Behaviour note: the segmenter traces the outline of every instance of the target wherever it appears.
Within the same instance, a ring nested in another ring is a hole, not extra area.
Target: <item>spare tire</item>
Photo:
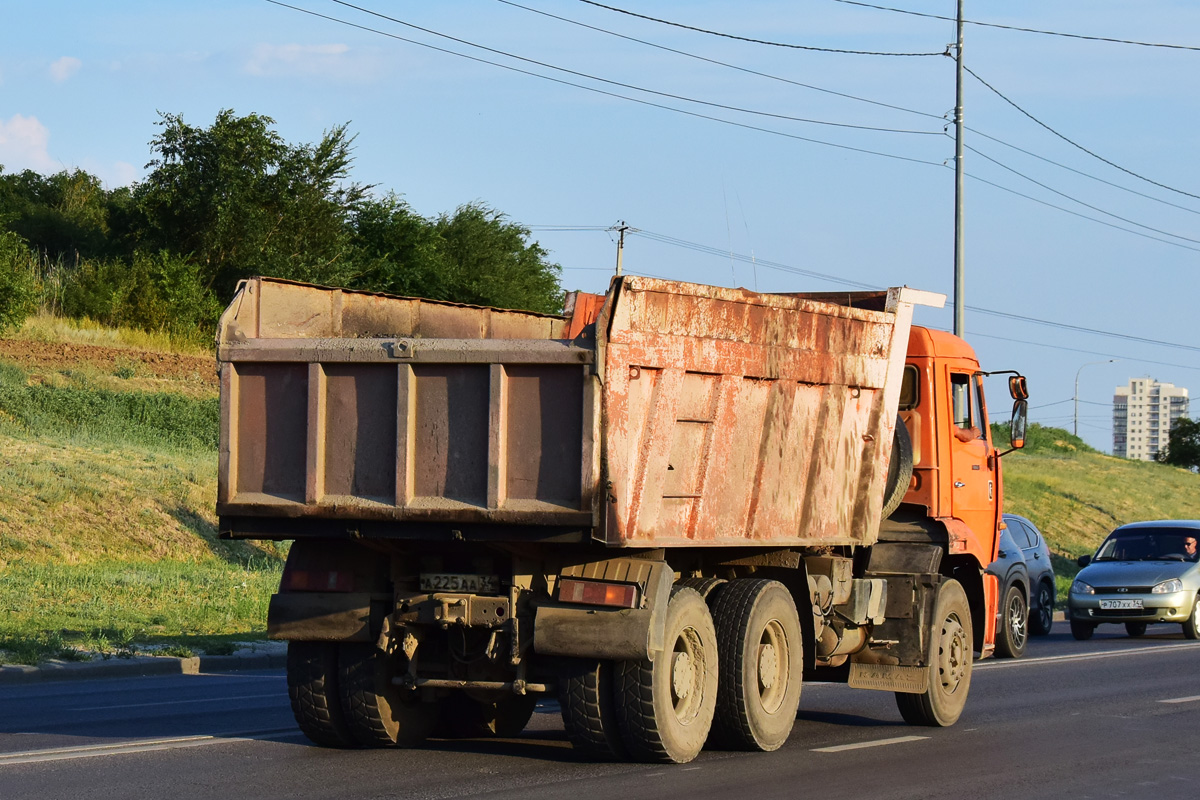
[[[884,503],[881,519],[887,519],[896,511],[908,490],[913,475],[913,448],[911,438],[903,421],[898,415],[896,421],[886,486]]]

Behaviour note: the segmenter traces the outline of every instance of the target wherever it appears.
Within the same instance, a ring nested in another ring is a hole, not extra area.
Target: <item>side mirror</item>
[[[1012,449],[1022,449],[1025,445],[1028,404],[1026,399],[1019,399],[1014,402],[1010,424],[1010,440]]]
[[[1025,376],[1017,374],[1010,377],[1008,382],[1011,397],[1015,400],[1026,400],[1029,398]]]
[[[1082,555],[1077,559],[1077,563],[1079,567],[1086,567],[1091,561],[1091,556],[1087,555]]]

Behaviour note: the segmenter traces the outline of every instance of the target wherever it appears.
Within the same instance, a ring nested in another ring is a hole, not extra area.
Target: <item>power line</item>
[[[1073,173],[1128,193],[1193,214],[1200,214],[1200,211],[1126,187],[1048,158],[1010,143],[969,126],[965,128],[972,133],[1024,154]]]
[[[1106,37],[1067,33],[993,23],[968,20],[963,20],[964,24],[1060,37],[1159,48],[1200,51],[1200,47],[1174,44],[1156,43]],[[956,18],[871,4],[854,0],[835,0],[841,3],[902,14],[948,21],[956,21]]]
[[[1194,247],[1127,228],[1080,213],[1001,185],[967,172],[967,177],[993,187],[1031,201],[1095,223],[1134,235],[1191,251],[1200,252],[1200,248]]]
[[[847,94],[803,83],[680,50],[616,32],[517,3],[512,0],[497,0],[504,4],[584,28],[657,49],[746,73],[853,100],[930,118],[945,119],[943,116]],[[1146,194],[1060,163],[973,128],[966,128],[973,133],[1050,164],[1126,192],[1194,214],[1200,214],[1197,210]],[[1100,212],[1142,227],[1149,227],[1090,206]],[[1062,195],[1084,205],[1089,205],[1072,197]],[[1174,235],[1161,231],[1157,231],[1169,236]]]
[[[649,240],[682,248],[724,259],[729,258],[744,263],[753,263],[769,269],[795,274],[866,290],[878,290],[883,287],[810,270],[805,270],[778,262],[772,261],[641,229],[637,234]],[[1128,362],[1196,371],[1200,371],[1200,367],[1087,349],[976,332],[971,338],[981,338],[1117,359]],[[1140,343],[1195,350],[1200,349],[1175,343],[1130,336],[1125,334],[1085,328],[997,311],[968,306],[968,309],[989,315],[1073,330],[1079,332],[1133,341]],[[530,225],[529,230],[572,230],[571,226]],[[606,226],[576,226],[583,231],[607,230]],[[612,271],[608,268],[564,267],[565,269]]]
[[[1042,341],[1031,341],[989,334],[972,332],[971,338],[984,338],[1013,343],[1035,346],[1069,352],[1115,358],[1133,363],[1137,363],[1196,371],[1200,371],[1200,367],[1133,357],[1079,348],[1066,347],[1062,345],[1052,344]]]
[[[747,263],[752,262],[764,267],[820,279],[866,290],[879,290],[879,286],[810,270],[804,270],[793,266],[742,254],[642,229],[637,235],[656,241],[724,258],[730,258]],[[1094,335],[1098,335],[1132,342],[1200,352],[1200,346],[1189,345],[1080,326],[973,306],[966,306],[969,310],[987,315]]]
[[[877,52],[827,48],[783,43],[740,36],[706,29],[653,17],[596,2],[592,0],[579,0],[586,4],[633,17],[661,24],[714,36],[756,44],[800,50],[845,54],[876,56],[923,57],[946,55],[946,51],[932,52]]]
[[[809,84],[729,63],[637,38],[530,7],[508,0],[497,0],[504,4],[581,27],[653,48],[746,73],[827,94],[898,111],[940,120],[944,120],[944,115],[934,114],[857,96]]]
[[[1189,345],[1108,331],[1041,319],[1007,312],[1003,312],[972,306],[966,308],[978,313],[1067,330],[1119,339],[1127,341],[1179,349],[1194,352],[1200,352],[1200,346]]]
[[[1200,195],[1195,194],[1178,189],[1154,180],[1128,169],[1092,151],[1069,138],[1040,120],[1024,109],[1002,93],[965,65],[964,70],[1003,100],[1035,123],[1072,146],[1104,163],[1129,175],[1163,189],[1196,199],[1200,199]],[[837,0],[842,3],[849,0]]]
[[[905,130],[827,121],[800,117],[734,106],[646,88],[555,65],[483,45],[417,25],[343,0],[330,0],[336,4],[466,46],[547,69],[621,88],[628,89],[656,96],[734,112],[794,122],[860,130],[915,135],[941,135],[940,131]]]
[[[435,51],[563,85],[683,115],[744,129],[833,148],[928,166],[940,167],[944,164],[916,158],[835,143],[708,115],[565,80],[448,49],[300,7],[278,0],[263,0],[269,3],[311,16]]]
[[[929,166],[947,166],[942,163],[820,140],[686,110],[561,79],[440,47],[299,7],[277,0],[265,0],[273,4],[333,22],[458,57],[595,93],[693,117],[745,129],[838,149]],[[973,179],[1023,198],[1108,227],[1186,249],[1200,251],[1195,248],[1106,222],[1031,196],[973,175],[968,175]],[[511,55],[435,32],[430,33],[504,55]],[[339,0],[332,1],[389,20],[394,19]],[[424,31],[428,30],[399,20],[392,21]],[[519,60],[537,63],[517,56],[510,56]],[[635,90],[653,93],[632,85]],[[590,77],[582,73],[572,73]]]
[[[1059,191],[1006,165],[977,149],[968,145],[967,149],[988,161],[1042,188],[1068,200],[1078,203],[1087,208],[1131,225],[1166,236],[1195,244],[1200,244],[1200,240],[1172,233],[1143,224],[1118,215],[1095,206]]]

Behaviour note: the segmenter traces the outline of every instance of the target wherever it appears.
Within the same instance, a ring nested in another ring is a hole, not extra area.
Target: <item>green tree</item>
[[[356,211],[353,223],[353,243],[358,270],[346,283],[354,287],[408,296],[420,296],[438,299],[450,299],[453,293],[447,284],[440,239],[436,230],[430,222],[416,213],[396,194],[390,192],[381,198],[370,198],[364,201]]]
[[[461,302],[553,313],[561,311],[560,266],[547,260],[548,253],[536,242],[528,243],[529,229],[507,220],[504,214],[480,204],[468,204],[459,207],[453,216],[441,215],[436,222],[436,229],[441,239],[450,297],[446,298]]]
[[[44,176],[30,170],[0,176],[0,217],[4,218],[7,228],[21,236],[33,250],[52,262],[67,261],[104,256],[110,253],[108,234],[109,195],[97,177],[78,168]]]
[[[1171,428],[1166,449],[1159,452],[1156,459],[1160,462],[1195,470],[1200,468],[1200,421],[1194,421],[1186,417],[1180,417]]]
[[[349,287],[457,302],[554,313],[561,310],[560,267],[548,260],[546,251],[535,242],[528,242],[529,230],[506,219],[505,215],[481,204],[464,204],[452,215],[444,214],[432,221],[415,214],[400,197],[390,194],[379,200],[364,201],[355,218],[355,240],[359,269],[346,283]]]
[[[227,299],[237,280],[255,274],[324,282],[341,275],[351,232],[349,222],[368,187],[344,183],[352,162],[352,139],[344,125],[332,129],[316,145],[289,145],[274,131],[272,118],[255,114],[239,117],[231,110],[222,110],[209,128],[191,126],[180,115],[162,114],[159,133],[150,143],[157,156],[147,165],[152,171],[134,193],[148,226],[142,243],[155,250],[166,249],[195,261],[201,268],[204,285]]]
[[[11,231],[0,232],[0,333],[19,327],[36,309],[39,295],[35,258],[21,238]]]

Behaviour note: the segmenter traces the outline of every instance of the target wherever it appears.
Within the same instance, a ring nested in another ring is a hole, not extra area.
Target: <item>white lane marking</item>
[[[233,700],[242,700],[272,698],[278,699],[282,696],[278,693],[267,694],[206,698],[187,700],[179,700],[117,705],[83,707],[66,709],[73,712],[140,708],[162,706],[219,702]]]
[[[1193,696],[1169,699],[1160,700],[1157,702],[1170,704],[1187,703],[1189,702],[1200,701],[1200,695],[1196,696]]]
[[[1010,660],[987,661],[973,665],[973,671],[1007,668],[1031,665],[1075,661],[1096,660],[1151,653],[1159,654],[1168,651],[1194,650],[1200,648],[1200,642],[1188,643],[1165,644],[1127,649],[1102,651]]]
[[[814,748],[811,752],[817,752],[832,753],[881,746],[904,743],[927,739],[930,737],[920,736],[906,736],[900,737],[841,745],[821,748]]]
[[[226,742],[255,741],[285,733],[294,733],[294,729],[279,729],[266,731],[222,736],[206,735],[125,741],[116,743],[26,751],[0,754],[0,767],[11,765],[68,760],[157,751],[218,744]]]

